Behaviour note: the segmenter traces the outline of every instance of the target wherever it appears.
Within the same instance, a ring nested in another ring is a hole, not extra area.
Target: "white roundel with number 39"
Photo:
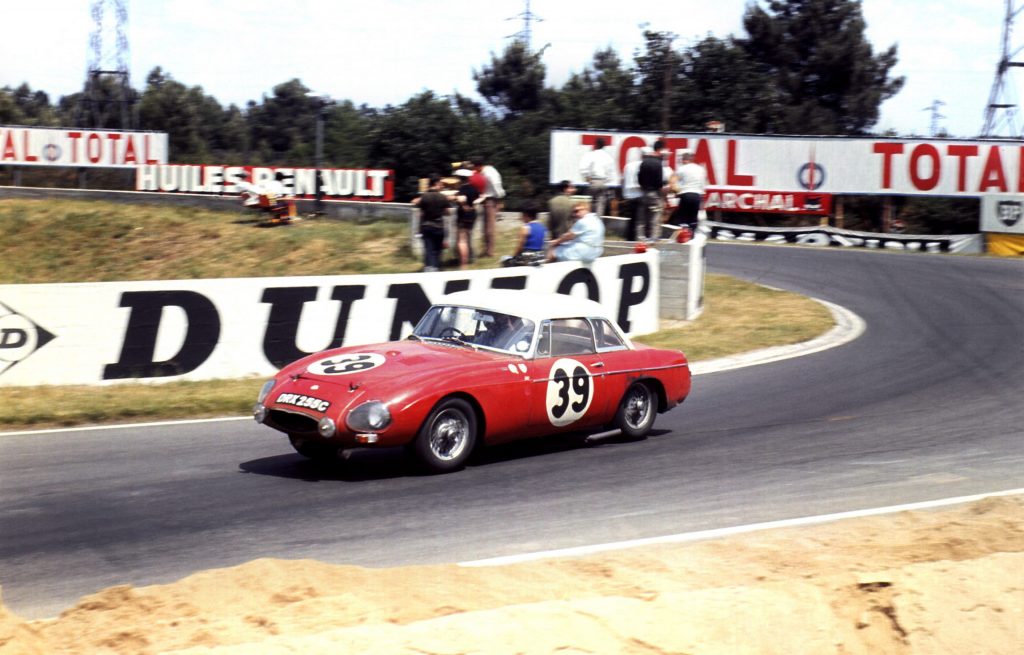
[[[319,360],[309,365],[306,370],[313,374],[333,376],[350,374],[368,370],[384,364],[386,359],[383,355],[372,353],[348,353]]]
[[[549,420],[553,426],[565,426],[577,421],[585,416],[592,402],[594,389],[592,377],[584,364],[576,360],[568,358],[559,358],[553,364],[549,373],[546,394],[546,407]]]

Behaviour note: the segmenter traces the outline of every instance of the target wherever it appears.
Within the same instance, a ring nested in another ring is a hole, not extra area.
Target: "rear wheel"
[[[412,452],[423,466],[430,472],[441,473],[453,471],[462,467],[473,451],[477,438],[477,424],[475,412],[469,403],[459,398],[448,398],[439,403],[432,411],[424,423],[412,445]]]
[[[628,389],[622,399],[615,416],[615,426],[619,428],[624,435],[633,439],[644,439],[653,427],[657,409],[657,397],[650,386],[642,382],[635,382]]]
[[[316,442],[298,435],[289,435],[289,439],[292,446],[300,455],[312,460],[322,462],[331,462],[337,460],[339,451],[338,447]]]

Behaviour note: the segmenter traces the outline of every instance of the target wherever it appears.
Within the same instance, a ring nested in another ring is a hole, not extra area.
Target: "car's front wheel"
[[[477,436],[477,426],[476,415],[471,405],[465,400],[458,398],[449,398],[440,402],[430,413],[412,444],[412,452],[423,466],[430,472],[443,473],[457,470],[463,466],[475,447]]]
[[[621,401],[615,416],[615,426],[621,430],[622,434],[632,439],[643,439],[649,433],[653,426],[657,411],[657,396],[650,386],[642,382],[634,382],[627,390]]]
[[[322,462],[331,462],[337,460],[339,451],[338,447],[331,446],[316,442],[297,435],[289,435],[289,440],[293,448],[301,455],[312,460]]]

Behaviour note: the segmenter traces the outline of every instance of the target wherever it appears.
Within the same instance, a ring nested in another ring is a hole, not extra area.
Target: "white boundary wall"
[[[564,262],[537,267],[407,274],[56,284],[0,285],[0,386],[99,384],[133,381],[205,380],[270,374],[293,359],[331,347],[388,341],[405,337],[428,306],[448,293],[465,289],[520,288],[543,292],[560,292],[599,300],[628,334],[650,333],[659,329],[659,253],[652,252],[600,258],[589,267]]]

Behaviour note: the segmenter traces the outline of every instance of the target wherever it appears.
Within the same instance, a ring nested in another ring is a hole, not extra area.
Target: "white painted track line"
[[[766,530],[814,525],[856,518],[884,515],[908,511],[933,509],[974,502],[988,498],[1018,495],[1024,495],[1024,488],[995,492],[852,511],[782,520],[634,540],[608,543],[490,558],[458,563],[464,567],[475,567],[498,566],[548,559],[576,557],[653,545],[685,543],[715,539]]]

